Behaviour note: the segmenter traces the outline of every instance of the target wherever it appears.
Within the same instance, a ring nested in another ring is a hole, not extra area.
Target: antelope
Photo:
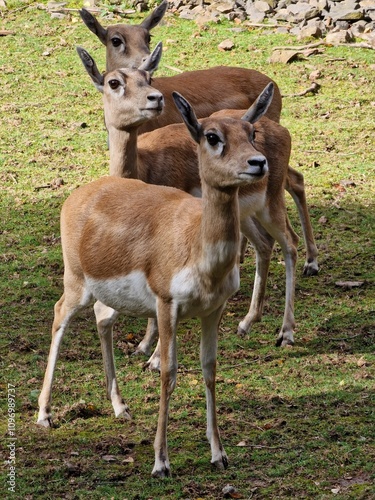
[[[253,125],[264,113],[272,98],[272,84],[266,88],[246,114],[246,120],[206,118],[199,123],[192,107],[180,94],[174,94],[175,102],[192,137],[198,145],[202,198],[197,198],[174,188],[148,184],[136,179],[105,177],[78,188],[66,199],[61,211],[61,240],[64,263],[64,293],[55,306],[51,346],[42,390],[39,399],[38,424],[51,427],[51,391],[54,371],[62,339],[72,318],[82,309],[95,301],[94,310],[102,348],[107,385],[107,396],[112,402],[116,415],[131,419],[129,409],[119,394],[113,355],[112,334],[113,324],[120,313],[142,317],[157,317],[159,329],[161,361],[161,385],[158,423],[154,443],[155,459],[152,475],[156,477],[170,476],[167,442],[167,427],[169,402],[176,384],[177,365],[176,330],[180,319],[199,316],[201,323],[200,359],[206,388],[207,436],[211,449],[211,462],[220,469],[227,467],[228,459],[220,438],[217,422],[215,384],[218,328],[226,301],[239,287],[238,249],[240,238],[238,189],[246,184],[261,197],[267,188],[268,166],[266,157],[256,150],[252,142]],[[104,80],[104,94],[123,94],[125,82],[123,70],[107,74]],[[138,80],[144,73],[127,74],[128,79]]]
[[[168,7],[168,2],[165,0],[139,25],[125,25],[127,24],[114,25],[104,28],[94,16],[87,10],[83,7],[79,12],[81,17],[86,26],[93,32],[106,47],[112,47],[107,61],[107,71],[123,67],[135,69],[142,65],[151,53],[150,48],[151,35],[150,32],[162,19]]]
[[[210,69],[188,72],[170,77],[154,78],[152,85],[161,91],[165,99],[165,105],[163,113],[158,117],[143,124],[138,130],[140,134],[181,121],[180,115],[173,104],[172,97],[172,91],[176,90],[184,95],[193,105],[198,118],[208,116],[215,112],[227,109],[240,109],[243,115],[246,110],[263,88],[272,81],[274,85],[274,98],[265,116],[279,123],[282,106],[281,92],[275,82],[265,75],[255,70],[240,68],[219,66]],[[317,259],[318,253],[307,205],[303,175],[289,166],[285,188],[292,197],[297,207],[301,223],[306,249],[306,260],[303,270],[305,276],[317,275],[319,268]],[[133,60],[123,48],[117,47],[110,41],[114,33],[122,34],[122,39],[126,39],[126,46],[133,55],[139,50],[140,57],[145,57],[145,52],[139,49],[139,44],[136,38],[132,39],[129,29],[134,27],[124,24],[111,26],[106,29],[112,36],[104,36],[105,30],[93,15],[86,11],[85,17],[81,15],[85,23],[93,33],[97,35],[106,47],[106,66],[107,72],[121,67],[128,67],[134,64]],[[157,10],[148,17],[157,19],[157,24],[165,13],[166,9],[162,12]],[[96,78],[101,76],[95,65]],[[90,77],[94,71],[93,67],[91,71]]]
[[[182,122],[181,116],[174,104],[172,96],[173,90],[183,94],[192,105],[198,118],[202,118],[222,109],[247,109],[255,100],[267,83],[274,82],[274,97],[268,109],[266,116],[276,121],[280,121],[280,116],[282,104],[280,91],[276,83],[267,76],[255,70],[235,67],[218,66],[213,68],[187,72],[170,77],[161,77],[153,78],[152,85],[163,94],[165,101],[165,108],[161,115],[143,124],[139,129],[139,134],[174,123]],[[94,16],[82,8],[81,15],[84,22],[106,47],[106,71],[111,71],[119,68],[134,67],[138,50],[138,60],[142,60],[150,52],[148,43],[140,48],[139,37],[134,35],[134,40],[132,37],[135,25],[118,24],[105,29]],[[167,6],[167,2],[162,2],[157,13],[153,12],[141,25],[145,24],[154,27],[165,13]],[[126,40],[125,49],[123,43],[119,44],[119,40]],[[112,41],[115,36],[115,45]],[[165,4],[165,8],[160,8]]]
[[[267,191],[260,196],[258,192],[254,194],[249,186],[241,187],[239,191],[241,231],[252,243],[256,252],[256,273],[252,298],[248,314],[239,324],[238,333],[242,335],[248,333],[254,323],[261,320],[269,266],[274,240],[278,241],[282,249],[286,265],[286,290],[284,318],[276,343],[284,346],[293,345],[295,271],[298,239],[291,227],[287,217],[284,196],[284,185],[286,181],[291,147],[290,135],[284,127],[264,116],[254,125],[255,141],[252,137],[257,150],[267,157],[270,171],[267,181]],[[134,126],[126,130],[123,121],[126,117],[126,101],[105,90],[104,77],[97,70],[94,61],[84,49],[77,48],[80,57],[98,89],[103,93],[104,114],[109,136],[110,150],[110,174],[120,177],[138,178],[149,183],[176,187],[196,196],[201,193],[197,154],[194,143],[183,124],[175,124],[138,136]],[[148,324],[146,335],[135,352],[149,355],[152,344],[157,335],[157,324],[152,319]],[[157,352],[148,362],[150,369],[158,369],[159,363]],[[132,161],[127,161],[131,155]]]

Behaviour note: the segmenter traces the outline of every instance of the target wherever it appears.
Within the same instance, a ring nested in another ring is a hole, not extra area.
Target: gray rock
[[[328,44],[337,45],[341,43],[349,43],[353,41],[353,37],[350,31],[351,30],[343,30],[335,32],[329,33],[328,33],[326,37],[326,41]]]
[[[319,12],[318,8],[310,5],[306,3],[299,1],[298,3],[289,5],[288,10],[292,15],[295,21],[293,22],[299,22],[305,20],[311,19],[318,16]]]
[[[247,7],[246,12],[250,21],[254,23],[262,23],[266,17],[264,12],[260,12],[259,10],[255,8],[254,4],[251,4],[251,5]]]
[[[259,11],[261,12],[268,13],[272,12],[272,10],[269,4],[265,1],[260,0],[256,0],[254,3],[254,7]]]
[[[318,25],[315,25],[311,24],[313,25],[308,25],[301,28],[298,36],[300,39],[309,37],[320,38],[322,35],[322,31]]]

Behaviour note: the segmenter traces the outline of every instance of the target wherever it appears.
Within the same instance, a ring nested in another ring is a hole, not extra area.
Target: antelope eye
[[[217,145],[220,141],[220,140],[219,136],[213,133],[208,133],[206,136],[207,141],[209,144],[209,145],[213,146]]]
[[[116,37],[115,37],[111,39],[112,44],[115,48],[116,47],[120,46],[122,42],[120,38]]]
[[[118,80],[114,79],[111,80],[110,79],[108,83],[110,87],[110,88],[114,90],[118,88],[120,86],[120,82]]]
[[[250,135],[250,142],[253,143],[255,142],[256,136],[256,132],[254,128]]]

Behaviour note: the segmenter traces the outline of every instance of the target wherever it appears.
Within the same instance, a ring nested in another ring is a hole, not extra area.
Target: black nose
[[[163,102],[163,95],[159,93],[153,93],[147,96],[148,100],[152,102],[156,102],[160,107]]]
[[[255,156],[248,160],[248,164],[250,168],[250,172],[249,173],[253,175],[263,175],[266,173],[268,169],[267,162],[266,158],[262,155],[257,155],[259,156]]]

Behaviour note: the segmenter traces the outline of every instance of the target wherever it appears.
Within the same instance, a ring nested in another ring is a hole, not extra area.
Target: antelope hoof
[[[158,362],[148,360],[147,362],[143,364],[142,370],[144,371],[148,370],[151,371],[155,371],[160,373],[160,360],[158,360]]]
[[[217,469],[222,470],[227,469],[228,465],[228,459],[226,455],[224,453],[221,458],[213,461],[211,461],[211,464],[215,466]]]
[[[311,261],[313,262],[306,262],[304,266],[303,273],[304,276],[314,276],[318,274],[319,273],[319,269],[318,265],[316,261]]]
[[[131,354],[132,356],[149,355],[149,354],[145,352],[138,346],[135,351]]]
[[[37,425],[44,428],[51,428],[53,427],[52,418],[51,416],[48,416],[44,418],[39,418],[37,422]]]
[[[132,417],[128,410],[130,409],[125,405],[125,406],[122,410],[118,409],[117,412],[115,409],[115,414],[116,418],[118,418],[128,420],[132,420]]]
[[[143,371],[147,370],[160,372],[161,363],[160,360],[160,355],[158,351],[155,351],[151,357],[149,359],[143,366]]]
[[[160,469],[154,469],[152,472],[152,477],[157,478],[162,478],[169,477],[171,476],[171,472],[169,468],[165,466],[166,467],[164,467]]]
[[[244,336],[248,333],[242,328],[240,327],[242,326],[238,326],[237,333],[238,335],[243,337]]]
[[[285,347],[290,348],[294,346],[294,341],[290,339],[284,339],[283,337],[279,337],[276,341],[276,347]]]

